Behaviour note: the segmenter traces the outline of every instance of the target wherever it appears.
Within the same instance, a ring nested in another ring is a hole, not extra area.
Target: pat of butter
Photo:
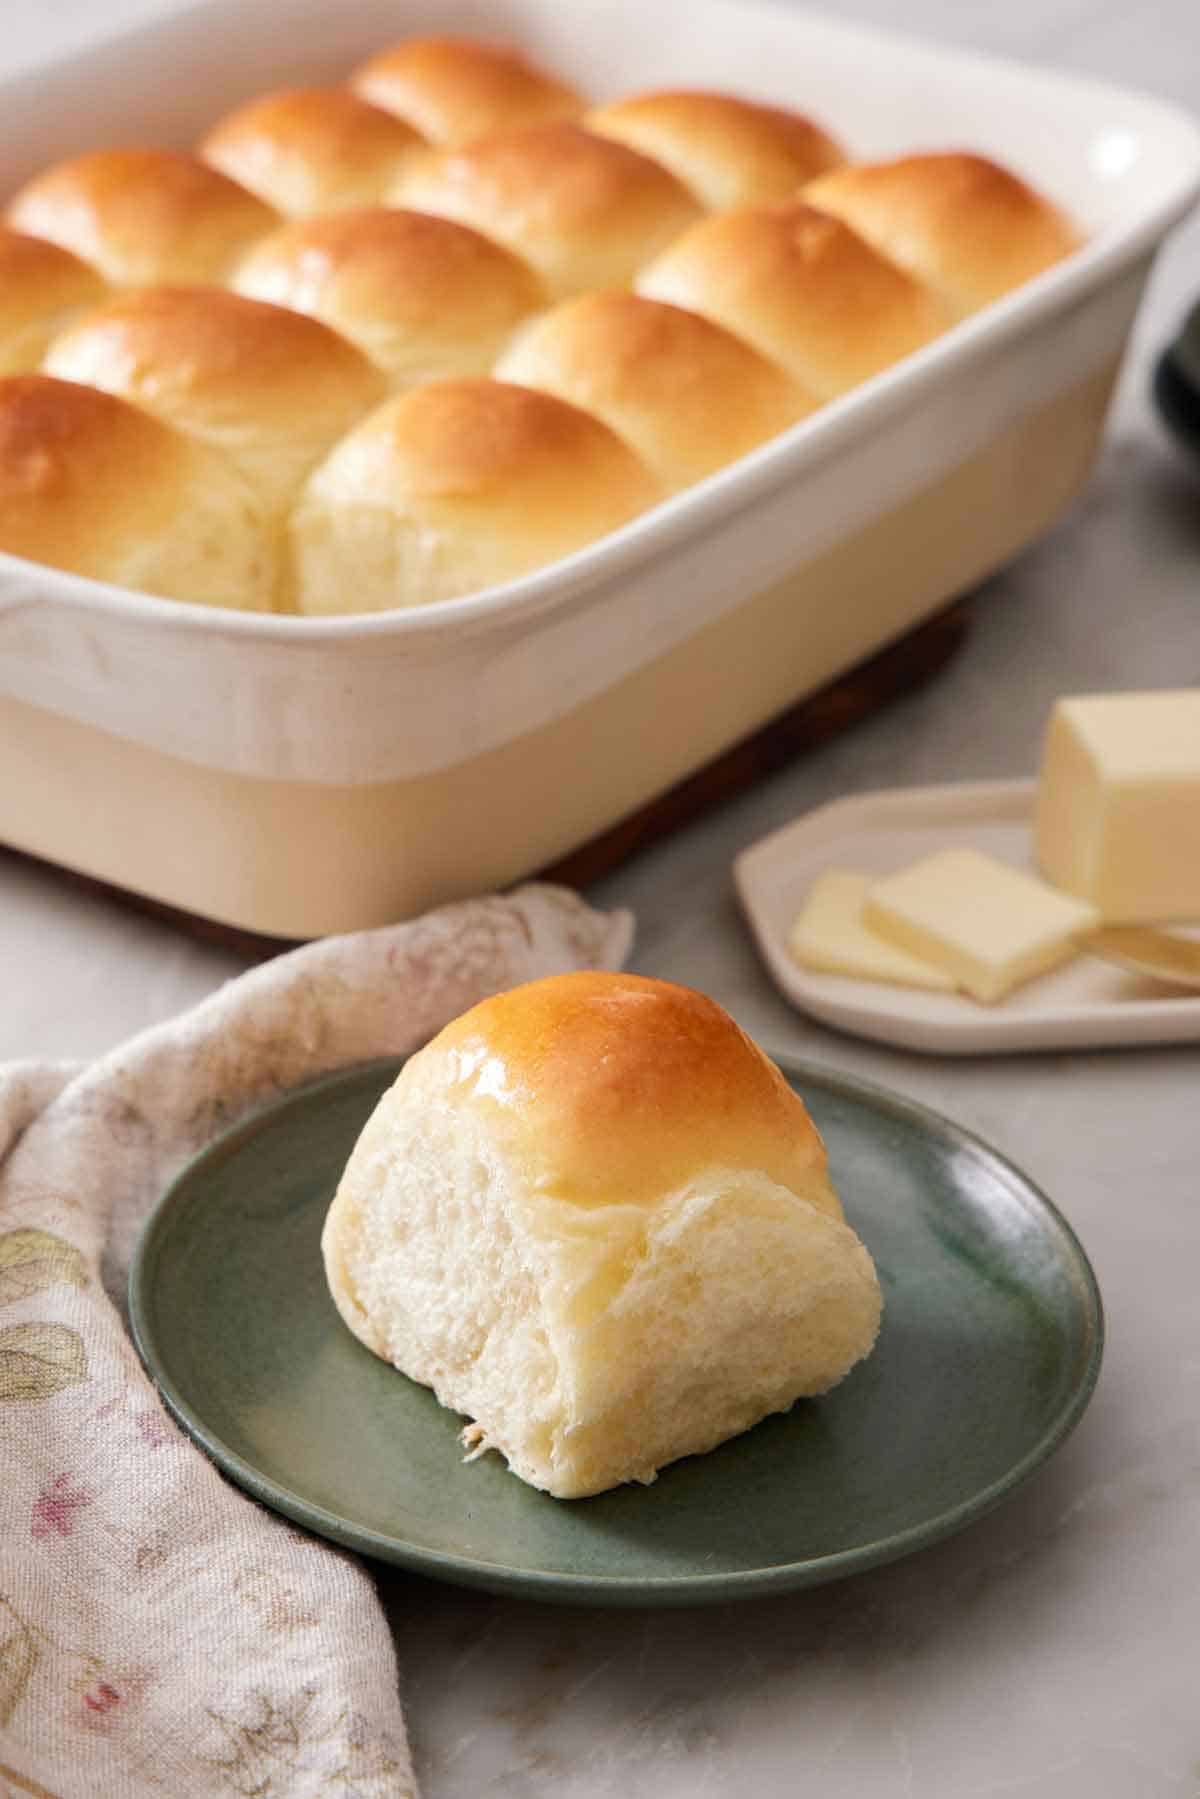
[[[1200,920],[1200,689],[1072,697],[1060,700],[1052,712],[1043,747],[1035,813],[1034,843],[1037,865],[1053,884],[1094,904],[1107,923],[1141,923]]]
[[[814,881],[788,935],[788,950],[799,965],[813,970],[890,983],[947,991],[953,990],[954,982],[949,974],[894,946],[867,929],[862,920],[863,903],[870,884],[870,877],[850,870],[828,869]]]
[[[941,851],[871,885],[864,904],[864,923],[901,949],[936,964],[977,1001],[992,1004],[1024,982],[1061,964],[1076,952],[1075,938],[1098,924],[1096,909],[1052,890],[1037,879],[975,850],[964,848]]]

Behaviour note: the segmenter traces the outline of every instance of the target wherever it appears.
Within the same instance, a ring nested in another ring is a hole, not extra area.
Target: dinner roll
[[[973,312],[1068,255],[1079,243],[1066,217],[1013,174],[984,157],[963,153],[911,155],[887,162],[849,165],[818,178],[804,193],[809,203],[844,220],[867,241],[935,290],[959,317]]]
[[[256,497],[236,470],[216,452],[176,432],[139,409],[96,389],[35,374],[0,377],[0,549],[60,569],[172,599],[253,610],[270,608],[276,584],[275,542]]]
[[[149,288],[116,297],[54,341],[43,364],[48,373],[115,392],[181,429],[216,446],[242,469],[270,509],[286,505],[311,467],[386,391],[383,377],[357,349],[316,319],[214,288]]]
[[[104,282],[94,269],[57,244],[0,226],[0,374],[36,369],[50,340],[82,311],[101,302],[107,292]]]
[[[316,316],[354,342],[400,387],[440,377],[487,372],[519,326],[543,301],[541,285],[525,263],[478,232],[449,219],[400,209],[365,209],[334,214],[285,227],[258,246],[240,267],[234,285],[239,292]]]
[[[661,497],[656,482],[632,450],[597,419],[549,395],[493,380],[465,379],[428,384],[391,399],[341,441],[313,474],[291,516],[290,533],[297,608],[310,614],[384,610],[452,598],[522,575],[571,552],[620,526]]]
[[[276,214],[245,189],[195,157],[159,148],[101,149],[55,165],[26,183],[9,205],[6,216],[14,228],[54,241],[94,265],[113,284],[221,281],[252,243],[279,223]]]
[[[708,210],[717,210],[790,197],[805,183],[844,161],[844,154],[834,139],[810,119],[790,110],[758,104],[729,94],[692,90],[662,90],[628,96],[590,112],[585,121],[590,130],[615,138],[651,157],[670,169]]]
[[[430,142],[455,147],[498,131],[578,117],[586,103],[573,88],[535,68],[516,50],[463,37],[416,36],[374,55],[351,75],[351,86],[367,100],[405,120]]]
[[[727,331],[694,313],[621,291],[609,291],[569,300],[534,322],[497,366],[498,376],[552,393],[600,417],[631,444],[668,489],[695,482],[790,426],[816,403],[780,369]]]
[[[394,203],[455,218],[502,242],[538,270],[554,298],[593,288],[626,285],[638,269],[700,215],[700,209],[680,182],[660,165],[625,146],[567,122],[496,135],[462,149],[412,160],[392,196]]]
[[[798,201],[778,205],[740,209],[706,218],[678,239],[637,278],[636,288],[646,296],[693,309],[716,321],[786,368],[796,381],[823,401],[832,399],[930,341],[949,324],[948,316],[929,290],[877,252],[841,222]]]
[[[667,1462],[709,1449],[805,1396],[826,1393],[874,1346],[882,1305],[871,1257],[843,1218],[820,1138],[800,1098],[721,1007],[698,993],[665,982],[611,973],[552,976],[483,1001],[411,1058],[375,1110],[353,1150],[324,1225],[322,1245],[329,1288],[347,1326],[366,1346],[469,1419],[464,1441],[500,1451],[520,1478],[561,1498],[581,1498],[630,1480],[649,1482]]]
[[[302,216],[339,207],[368,205],[381,200],[395,182],[405,158],[426,141],[403,121],[363,100],[346,88],[299,88],[272,93],[250,101],[221,120],[204,139],[199,150],[204,160],[288,216]]]

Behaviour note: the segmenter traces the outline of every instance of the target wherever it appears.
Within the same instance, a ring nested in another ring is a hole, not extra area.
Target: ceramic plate
[[[1200,995],[1081,954],[1061,969],[1026,984],[997,1005],[983,1006],[963,995],[923,991],[805,970],[792,960],[786,937],[812,880],[833,865],[881,875],[943,848],[969,846],[1030,871],[1034,782],[1012,781],[925,787],[863,794],[823,805],[751,846],[735,860],[734,875],[741,902],[766,964],[781,990],[801,1009],[824,1022],[863,1037],[932,1053],[969,1054],[1200,1041]]]
[[[809,1066],[790,1075],[824,1133],[845,1211],[874,1254],[885,1296],[885,1318],[875,1353],[825,1399],[804,1402],[707,1455],[674,1463],[651,1487],[629,1486],[586,1501],[559,1502],[519,1482],[495,1453],[467,1466],[457,1438],[462,1420],[364,1349],[343,1325],[326,1291],[318,1247],[323,1217],[354,1139],[397,1065],[372,1064],[302,1090],[217,1141],[180,1176],[148,1223],[131,1271],[131,1314],[139,1350],[172,1413],[228,1474],[266,1504],[339,1543],[432,1576],[536,1598],[605,1603],[693,1603],[802,1588],[890,1560],[938,1540],[984,1513],[1041,1464],[1081,1416],[1099,1369],[1103,1320],[1094,1278],[1079,1243],[1053,1207],[1010,1163],[947,1121],[894,1095]]]

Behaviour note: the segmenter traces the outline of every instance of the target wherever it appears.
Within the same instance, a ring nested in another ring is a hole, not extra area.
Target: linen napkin
[[[538,886],[447,907],[405,925],[324,941],[289,953],[232,982],[179,1019],[147,1031],[91,1066],[6,1064],[0,1077],[0,1799],[187,1799],[223,1795],[271,1799],[399,1799],[415,1794],[391,1639],[368,1572],[356,1559],[294,1528],[229,1485],[168,1417],[142,1368],[124,1325],[126,1271],[140,1225],[173,1175],[207,1141],[252,1108],[335,1067],[414,1048],[476,999],[528,979],[585,966],[621,966],[632,938],[629,914],[600,915],[563,888]]]

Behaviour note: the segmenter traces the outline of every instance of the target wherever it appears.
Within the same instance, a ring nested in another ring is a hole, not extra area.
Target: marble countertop
[[[974,1129],[1025,1168],[1067,1214],[1091,1255],[1107,1304],[1108,1350],[1096,1397],[1076,1432],[1043,1471],[970,1531],[902,1563],[796,1597],[684,1613],[541,1608],[389,1574],[383,1582],[399,1645],[407,1713],[425,1799],[692,1799],[739,1790],[761,1799],[813,1793],[823,1799],[1007,1799],[1167,1799],[1200,1792],[1200,1322],[1194,1279],[1200,1256],[1200,1049],[1190,1047],[958,1060],[911,1055],[837,1036],[793,1011],[771,988],[735,908],[729,865],[737,851],[826,798],[879,787],[1032,774],[1040,725],[1057,692],[1200,683],[1200,481],[1167,444],[1146,401],[1150,361],[1200,286],[1200,221],[1192,219],[1161,256],[1134,338],[1094,479],[1054,532],[977,592],[966,646],[936,681],[595,886],[596,904],[633,906],[640,925],[634,966],[707,989],[765,1044],[883,1082]],[[53,872],[0,852],[0,941],[5,981],[0,1057],[86,1057],[197,999],[244,966],[238,958],[71,886]],[[1193,0],[1130,9],[1107,0],[910,0],[904,24],[922,34],[1102,76],[1200,106],[1200,20]],[[29,63],[110,23],[163,10],[163,0],[7,0],[4,64]],[[892,25],[889,0],[846,0],[842,14]]]

